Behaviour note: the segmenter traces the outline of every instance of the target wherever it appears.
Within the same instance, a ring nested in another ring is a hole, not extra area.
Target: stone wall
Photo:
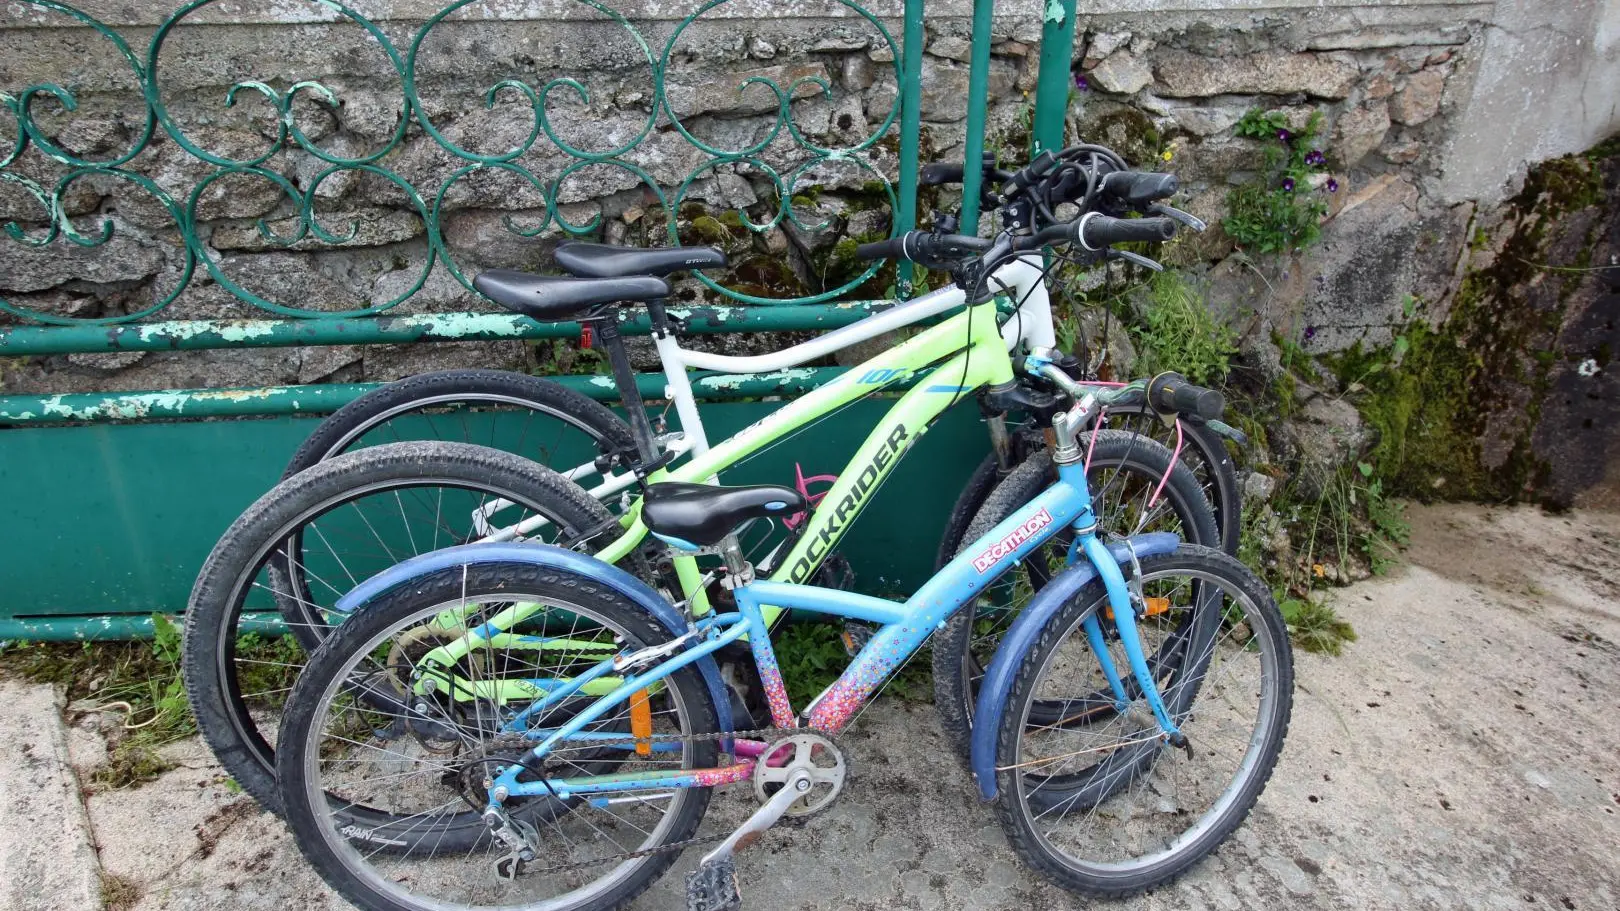
[[[141,312],[186,288],[153,318],[264,317],[223,282],[300,311],[353,311],[399,303],[393,313],[478,308],[459,279],[491,266],[546,269],[563,221],[615,242],[664,242],[671,220],[652,187],[666,194],[680,239],[725,246],[738,265],[719,284],[750,296],[794,299],[844,287],[862,273],[846,242],[885,235],[897,170],[896,61],[901,3],[890,0],[869,7],[893,39],[853,8],[830,0],[724,3],[685,25],[697,3],[619,0],[623,23],[568,0],[488,0],[465,7],[427,32],[411,73],[421,113],[442,138],[406,121],[401,73],[363,27],[304,0],[205,6],[169,31],[157,59],[159,97],[184,136],[207,153],[242,161],[275,148],[262,167],[308,198],[326,240],[311,230],[284,248],[258,228],[296,238],[301,224],[292,193],[262,175],[225,174],[196,194],[196,233],[208,261],[187,284],[173,217],[148,189],[116,176],[88,174],[67,186],[61,208],[85,236],[111,223],[111,240],[84,248],[61,236],[37,249],[0,238],[0,299],[49,315],[86,318]],[[1479,269],[1480,238],[1496,237],[1530,165],[1591,146],[1620,126],[1620,0],[1557,3],[1385,0],[1081,0],[1069,132],[1183,176],[1191,210],[1219,225],[1234,189],[1265,178],[1268,139],[1236,135],[1247,111],[1277,111],[1295,134],[1318,116],[1325,164],[1298,193],[1325,203],[1320,242],[1299,252],[1242,250],[1223,230],[1180,242],[1170,254],[1244,337],[1246,358],[1265,364],[1280,341],[1318,355],[1388,345],[1407,325],[1413,299],[1429,326],[1443,326],[1466,277]],[[0,374],[6,392],[58,392],[385,379],[449,363],[542,368],[550,354],[518,342],[430,346],[62,356],[9,363]],[[0,5],[0,92],[56,81],[74,92],[75,112],[39,97],[30,108],[41,131],[78,157],[114,160],[140,141],[146,111],[130,68],[110,42],[59,14],[11,1]],[[971,3],[953,0],[928,4],[921,112],[924,160],[960,156],[965,129]],[[997,4],[990,76],[989,146],[1017,151],[1026,143],[1044,3],[1020,0]],[[195,189],[219,171],[161,130],[127,166],[185,205]],[[78,6],[119,30],[139,58],[166,15],[163,5],[84,0]],[[438,0],[354,2],[403,55]],[[40,238],[45,214],[17,182],[0,182],[0,218]],[[222,105],[229,86],[248,79],[285,98],[302,141],[277,142],[280,120],[257,89],[240,90],[235,106]],[[4,170],[49,186],[67,170],[35,145]],[[486,157],[522,147],[512,165],[464,173],[446,143]],[[514,87],[483,97],[501,80],[520,80],[537,92],[553,136],[538,135],[530,103]],[[319,155],[364,158],[398,143],[369,168],[329,168]],[[333,92],[332,105],[292,83],[314,79]],[[749,154],[715,167],[705,147]],[[686,282],[687,299],[718,299],[712,289]],[[720,339],[714,344],[770,346],[780,339]],[[612,165],[585,161],[630,144]],[[0,137],[15,133],[15,117],[0,111]],[[856,292],[882,294],[887,272]],[[434,221],[443,254],[429,265]],[[953,203],[930,193],[925,207]]]

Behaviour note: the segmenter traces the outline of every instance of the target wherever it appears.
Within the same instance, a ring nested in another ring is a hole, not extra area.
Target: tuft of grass
[[[134,906],[142,896],[142,889],[130,878],[102,871],[100,875],[100,889],[102,902],[107,911],[124,911]]]
[[[295,682],[299,671],[309,658],[292,635],[269,636],[251,633],[237,639],[236,666],[241,693],[253,708],[278,708]]]
[[[1405,505],[1389,497],[1384,491],[1382,480],[1372,477],[1372,465],[1359,462],[1357,468],[1367,483],[1363,489],[1369,527],[1360,535],[1360,545],[1370,561],[1371,571],[1376,575],[1385,575],[1399,560],[1400,551],[1410,541],[1410,526],[1405,517]]]
[[[1309,652],[1339,656],[1346,643],[1356,641],[1357,635],[1349,623],[1340,618],[1332,607],[1321,601],[1309,597],[1284,599],[1279,606],[1288,626],[1291,638],[1298,646]]]
[[[1148,285],[1149,304],[1140,325],[1131,331],[1140,355],[1132,373],[1145,376],[1168,370],[1179,372],[1198,385],[1220,386],[1230,370],[1231,359],[1237,350],[1235,333],[1211,312],[1200,294],[1179,273],[1165,272],[1155,275]]]
[[[171,767],[158,753],[160,748],[196,732],[184,691],[181,673],[181,631],[167,615],[153,614],[154,639],[145,642],[16,643],[0,651],[0,660],[10,673],[31,681],[64,687],[71,711],[123,712],[124,726],[113,733],[108,764],[92,773],[91,782],[96,788],[111,789],[126,787],[150,781]]]

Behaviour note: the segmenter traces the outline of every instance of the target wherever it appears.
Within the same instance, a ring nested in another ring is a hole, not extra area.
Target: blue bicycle
[[[848,766],[836,738],[883,683],[936,629],[1060,535],[1072,536],[1065,563],[1018,615],[989,664],[977,697],[971,759],[974,777],[1025,862],[1078,892],[1118,896],[1165,883],[1207,855],[1241,823],[1266,785],[1286,734],[1292,702],[1292,660],[1284,623],[1264,584],[1233,558],[1162,533],[1105,543],[1098,535],[1084,467],[1091,435],[1079,433],[1102,408],[1146,403],[1164,412],[1213,416],[1220,396],[1170,374],[1113,388],[1078,384],[1038,349],[1019,364],[1067,389],[1077,404],[1052,418],[1057,481],[970,545],[903,603],[842,591],[756,579],[734,532],[749,520],[805,510],[802,494],[789,488],[651,484],[640,517],[652,533],[679,553],[712,555],[730,601],[699,617],[602,561],[542,544],[473,544],[422,555],[363,583],[338,604],[352,614],[315,653],[289,699],[277,754],[281,794],[297,844],[327,882],[361,908],[616,908],[645,890],[691,846],[717,785],[749,784],[759,807],[706,853],[686,884],[689,910],[741,907],[732,856],[781,819],[824,811],[843,792]],[[877,626],[842,677],[800,712],[789,703],[763,614],[766,607],[819,612]],[[714,654],[745,642],[767,691],[772,728],[735,731]],[[1028,246],[1005,232],[994,241],[907,234],[886,252],[924,260],[935,243],[973,251],[985,267]],[[1063,226],[1069,239],[1090,249],[1168,228],[1089,215]],[[965,366],[948,360],[919,385],[951,381]],[[418,635],[429,624],[464,631],[449,640]],[[993,301],[971,304],[993,320]],[[603,695],[594,682],[618,681]]]

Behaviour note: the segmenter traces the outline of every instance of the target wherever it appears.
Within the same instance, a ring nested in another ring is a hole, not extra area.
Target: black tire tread
[[[475,402],[480,397],[500,396],[525,401],[538,411],[564,414],[591,427],[600,442],[606,442],[610,448],[627,448],[634,445],[629,425],[601,403],[549,379],[508,371],[485,369],[460,369],[423,373],[392,382],[364,394],[326,417],[295,452],[283,474],[283,480],[333,455],[331,449],[357,429],[366,427],[381,415],[422,399],[462,395]]]

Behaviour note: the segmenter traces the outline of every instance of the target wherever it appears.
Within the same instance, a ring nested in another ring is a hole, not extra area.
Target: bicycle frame
[[[679,456],[703,456],[711,450],[687,372],[691,369],[753,374],[787,369],[948,312],[965,304],[964,291],[953,286],[924,295],[799,345],[760,356],[726,356],[683,349],[674,334],[654,339],[666,381],[666,397],[676,409],[682,431],[659,438],[660,447]],[[800,413],[807,419],[743,449],[732,444],[760,427],[759,423],[719,444],[722,456],[704,463],[710,474],[726,469],[764,446],[854,399],[879,392],[920,372],[944,355],[936,347],[901,347],[857,366],[829,386],[836,386],[853,378],[870,378],[879,367],[892,371],[885,381],[867,380],[858,394],[832,401],[829,397],[805,396],[820,406]],[[1056,344],[1048,294],[1043,283],[1044,267],[1037,257],[1025,257],[999,268],[992,280],[1019,304],[1016,313],[1007,320],[1000,336],[1008,352],[1020,344],[1049,347]],[[485,507],[485,514],[473,518],[485,542],[499,542],[531,534],[547,524],[544,518],[532,517],[514,526],[496,529],[484,519],[510,504],[499,500]],[[586,491],[601,501],[634,487],[636,478],[628,473],[608,475]],[[583,485],[600,473],[593,461],[559,472],[567,479]],[[650,477],[665,480],[709,480],[704,473],[684,467]],[[627,547],[637,546],[644,536],[628,514],[623,523],[632,532]],[[694,606],[701,612],[708,607],[701,593],[687,589],[682,596],[698,596]],[[683,586],[696,585],[697,574],[679,571]],[[681,311],[673,308],[670,315],[680,317]]]
[[[705,441],[683,365],[736,370],[771,370],[808,360],[964,305],[965,295],[958,287],[942,289],[785,351],[754,357],[733,357],[682,351],[672,335],[658,340],[671,384],[669,395],[679,409],[687,401],[691,414],[681,414],[694,456],[676,469],[651,472],[648,481],[709,482],[721,471],[773,443],[812,424],[845,405],[915,377],[921,377],[878,422],[798,533],[794,546],[776,566],[769,580],[799,584],[809,579],[905,453],[946,409],[980,387],[1010,382],[1014,377],[1008,349],[1022,341],[1038,344],[1052,332],[1049,304],[1036,261],[1018,260],[997,271],[996,276],[1022,303],[1004,329],[998,326],[995,302],[978,303],[850,370],[837,379],[788,404],[710,449]],[[539,605],[519,603],[505,609],[480,626],[429,653],[428,659],[448,665],[502,636],[540,609]],[[626,532],[595,556],[613,564],[640,546],[648,534],[637,503],[620,518]],[[676,574],[695,615],[710,612],[695,558],[678,554],[673,558]],[[793,605],[772,603],[761,606],[767,624]],[[440,615],[446,628],[455,628],[462,620],[454,611]]]
[[[809,728],[832,734],[844,729],[881,684],[915,652],[935,629],[995,580],[1063,530],[1075,530],[1079,548],[1104,581],[1116,629],[1129,663],[1129,669],[1167,739],[1178,733],[1162,703],[1136,628],[1136,615],[1122,569],[1095,534],[1095,521],[1083,463],[1060,464],[1058,481],[966,549],[903,603],[838,590],[759,579],[734,590],[738,611],[699,619],[692,634],[703,641],[631,676],[558,728],[540,731],[524,730],[528,716],[580,691],[587,684],[614,672],[611,659],[564,683],[555,679],[523,682],[546,693],[506,725],[509,730],[539,741],[529,754],[537,762],[561,742],[600,736],[581,732],[589,724],[667,676],[746,636],[766,691],[774,725],[790,729],[797,721],[776,663],[763,610],[766,604],[882,624],[839,679],[809,704],[803,715]],[[500,806],[492,795],[569,797],[654,788],[703,787],[745,780],[767,747],[759,742],[736,741],[737,764],[720,768],[646,773],[627,773],[533,782],[518,782],[521,765],[512,766],[494,780],[489,807]],[[1099,617],[1092,613],[1083,626],[1119,708],[1132,700],[1103,642]]]

